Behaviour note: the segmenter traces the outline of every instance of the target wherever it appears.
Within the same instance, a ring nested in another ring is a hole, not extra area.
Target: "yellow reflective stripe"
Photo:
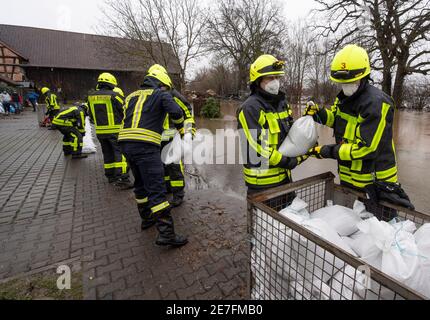
[[[170,181],[170,176],[165,176],[164,180],[165,178],[165,181]]]
[[[253,185],[271,185],[283,182],[287,177],[287,175],[288,174],[285,173],[281,174],[277,175],[279,176],[265,178],[263,177],[250,177],[246,175],[244,175],[244,179],[246,183]]]
[[[363,162],[362,160],[355,160],[357,161],[352,161],[351,170],[354,171],[360,171],[362,170]]]
[[[183,187],[185,186],[185,182],[183,181],[171,181],[170,183],[171,187]]]
[[[373,181],[374,179],[373,174],[369,173],[363,174],[365,173],[359,173],[351,172],[351,170],[347,167],[343,166],[339,166],[339,169],[340,173],[345,174],[350,176],[354,179],[361,181]]]
[[[260,114],[258,122],[261,125],[259,126],[264,126],[264,125],[266,122],[265,113],[262,111],[260,111]]]
[[[331,110],[325,109],[327,117],[326,126],[329,126],[327,127],[333,128],[335,119],[334,113]]]
[[[179,98],[175,97],[174,98],[175,102],[180,106],[184,113],[186,117],[187,118],[191,118],[192,116],[192,115],[189,109],[188,108]]]
[[[63,145],[66,146],[70,146],[71,144],[71,142],[63,142]]]
[[[355,140],[356,132],[358,121],[357,117],[338,111],[336,116],[339,116],[343,119],[347,121],[347,125],[345,129],[344,136],[344,138],[348,140],[349,142],[353,142]]]
[[[147,99],[147,97],[153,93],[153,90],[140,90],[142,91],[138,91],[139,98],[136,104],[132,121],[132,128],[138,128],[140,121],[142,115],[143,107]]]
[[[262,177],[269,177],[285,173],[286,170],[281,168],[260,169],[256,168],[245,168],[244,166],[243,170],[244,174],[249,176]]]
[[[377,179],[379,180],[383,180],[391,177],[395,175],[397,175],[397,167],[393,167],[393,168],[383,171],[376,172]]]
[[[126,128],[121,130],[121,134],[140,134],[150,136],[156,139],[161,139],[161,134],[158,133],[151,130],[139,128]]]
[[[346,161],[350,161],[352,160],[351,156],[352,146],[354,145],[350,144],[342,144],[339,150],[339,156],[340,160]]]
[[[107,114],[108,118],[108,125],[110,126],[115,125],[114,115],[113,111],[113,107],[111,103],[110,103],[106,105]]]
[[[168,129],[170,128],[169,114],[167,114],[164,121],[163,126],[163,128],[167,130]]]
[[[178,119],[171,119],[172,123],[176,124],[180,124],[184,122],[184,117],[182,117]]]
[[[121,105],[124,104],[124,100],[119,96],[116,96],[115,99],[119,102],[120,102]]]
[[[266,118],[269,126],[269,130],[271,134],[279,133],[281,132],[278,121],[278,117],[276,114],[272,113],[266,113]]]
[[[154,213],[154,214],[159,212],[169,207],[170,205],[168,201],[167,201],[165,202],[164,202],[158,205],[151,208],[152,213]]]
[[[355,180],[350,176],[340,173],[339,176],[340,176],[340,180],[348,183],[356,187],[360,188],[364,188],[369,185],[373,183],[373,181],[365,182],[360,182]]]
[[[273,166],[277,166],[281,161],[283,156],[279,151],[275,150],[273,150],[273,152],[270,158],[269,163],[269,164]]]
[[[118,140],[120,141],[127,140],[134,140],[148,142],[154,143],[158,145],[162,144],[161,143],[161,139],[162,138],[158,139],[148,136],[140,134],[139,135],[135,134],[126,134],[120,133]]]
[[[351,154],[353,159],[357,159],[362,158],[371,153],[376,151],[378,147],[384,132],[386,125],[386,117],[390,108],[390,104],[383,103],[382,108],[382,112],[381,121],[380,121],[376,132],[374,136],[371,145],[368,147],[364,147],[356,149],[358,150],[353,150]]]
[[[137,199],[136,197],[136,202],[139,204],[145,204],[149,202],[149,200],[147,196],[146,198],[142,199]]]
[[[63,120],[54,118],[52,122],[52,124],[56,125],[61,126],[73,127],[73,123],[72,123],[68,120]]]
[[[243,111],[241,111],[239,115],[239,120],[241,124],[246,137],[249,144],[257,153],[262,155],[265,158],[269,159],[271,155],[271,150],[267,148],[264,148],[253,139],[252,134],[251,134]]]
[[[70,133],[70,134],[73,138],[73,142],[69,143],[71,144],[69,145],[73,147],[73,151],[77,151],[78,149],[78,138],[74,133]]]

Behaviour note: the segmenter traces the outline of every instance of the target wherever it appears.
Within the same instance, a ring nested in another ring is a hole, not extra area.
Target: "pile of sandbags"
[[[340,299],[355,300],[392,299],[395,293],[383,287],[360,272],[298,233],[272,218],[260,210],[256,215],[261,218],[254,223],[257,235],[251,255],[256,263],[250,265],[257,276],[255,298],[276,299]],[[367,211],[363,203],[356,201],[352,209],[341,206],[328,206],[312,213],[308,212],[308,204],[297,197],[291,205],[280,212],[280,214],[350,254],[363,260],[366,264],[378,269],[407,286],[430,298],[430,224],[426,224],[418,230],[412,221],[393,221],[389,223],[380,221]]]
[[[86,129],[85,135],[83,139],[83,147],[82,152],[86,154],[96,153],[97,149],[93,139],[93,132],[89,117],[86,117],[85,122],[86,122],[85,127],[85,131]]]

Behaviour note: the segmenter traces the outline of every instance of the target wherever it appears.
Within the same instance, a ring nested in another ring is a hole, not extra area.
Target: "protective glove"
[[[281,161],[279,165],[280,168],[291,170],[295,169],[296,167],[305,161],[309,158],[309,155],[302,155],[304,156],[294,157],[290,158],[290,157],[283,156]]]
[[[307,102],[305,111],[304,112],[303,116],[312,116],[312,117],[316,115],[321,109],[318,104],[317,104],[312,101],[308,101],[310,102]]]
[[[339,145],[333,144],[335,145],[318,146],[313,148],[309,150],[308,155],[319,159],[338,159],[338,157]]]

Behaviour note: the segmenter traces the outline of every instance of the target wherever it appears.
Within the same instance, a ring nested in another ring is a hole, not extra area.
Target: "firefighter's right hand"
[[[310,102],[307,102],[305,110],[303,116],[312,116],[312,117],[318,113],[321,109],[319,106],[319,105],[312,101],[308,101]]]
[[[283,156],[279,166],[280,167],[284,169],[292,170],[305,161],[309,158],[309,155],[302,155],[304,156],[294,157],[289,157]]]

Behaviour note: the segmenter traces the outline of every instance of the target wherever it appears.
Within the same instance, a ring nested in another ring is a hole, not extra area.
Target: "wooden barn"
[[[110,72],[116,76],[120,86],[127,95],[137,89],[141,83],[147,69],[154,61],[142,53],[145,49],[136,47],[136,42],[130,40],[79,33],[0,24],[0,76],[19,85],[39,88],[47,86],[57,93],[61,102],[80,100],[84,99],[88,91],[96,85],[98,75],[103,72]],[[173,81],[178,84],[179,79],[180,67],[173,57],[173,52],[170,46],[166,45],[162,49],[172,51],[170,63],[167,67]],[[151,49],[157,50],[155,43]]]

